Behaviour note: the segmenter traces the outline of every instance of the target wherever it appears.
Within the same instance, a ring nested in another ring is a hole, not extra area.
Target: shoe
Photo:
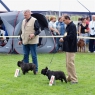
[[[89,51],[88,51],[89,53],[91,52]]]
[[[78,84],[78,82],[72,82],[72,81],[69,83],[74,84]]]

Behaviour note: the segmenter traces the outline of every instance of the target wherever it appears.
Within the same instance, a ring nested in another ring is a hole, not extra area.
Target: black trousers
[[[90,52],[94,52],[94,45],[95,39],[89,39],[89,50]],[[90,37],[95,37],[95,35],[90,35]]]

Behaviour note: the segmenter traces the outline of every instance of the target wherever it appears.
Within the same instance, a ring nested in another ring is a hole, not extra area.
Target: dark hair
[[[85,20],[87,18],[82,17],[84,18],[81,18],[81,21]]]
[[[82,18],[78,18],[78,21],[81,21]]]
[[[70,20],[70,17],[67,15],[65,15],[64,18]]]
[[[91,17],[87,16],[86,19],[87,20]]]
[[[61,18],[60,16],[58,19],[58,22]]]

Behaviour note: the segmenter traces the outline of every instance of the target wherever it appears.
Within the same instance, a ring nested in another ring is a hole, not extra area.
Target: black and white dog
[[[54,71],[48,70],[48,67],[46,67],[46,68],[41,70],[41,74],[46,75],[50,81],[52,75],[56,76],[55,77],[55,80],[61,80],[61,82],[63,82],[63,78],[66,83],[67,83],[66,77],[64,72],[62,71]]]
[[[33,71],[34,74],[36,74],[36,68],[35,64],[31,63],[25,63],[22,61],[18,61],[17,64],[18,67],[21,67],[22,72],[25,76],[25,72],[26,74],[29,70]]]

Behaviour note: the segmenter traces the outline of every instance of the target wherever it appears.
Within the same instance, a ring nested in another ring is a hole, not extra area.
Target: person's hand
[[[35,35],[34,34],[30,34],[29,37],[30,39],[34,38]]]
[[[59,35],[60,35],[59,31],[56,29],[55,28],[55,32]]]
[[[63,38],[60,38],[59,41],[62,42],[64,41]]]
[[[22,41],[19,41],[18,44],[21,45],[22,43]]]
[[[85,33],[88,33],[90,31],[87,29],[85,29]]]
[[[57,31],[56,35],[60,35],[59,31],[58,33]]]

